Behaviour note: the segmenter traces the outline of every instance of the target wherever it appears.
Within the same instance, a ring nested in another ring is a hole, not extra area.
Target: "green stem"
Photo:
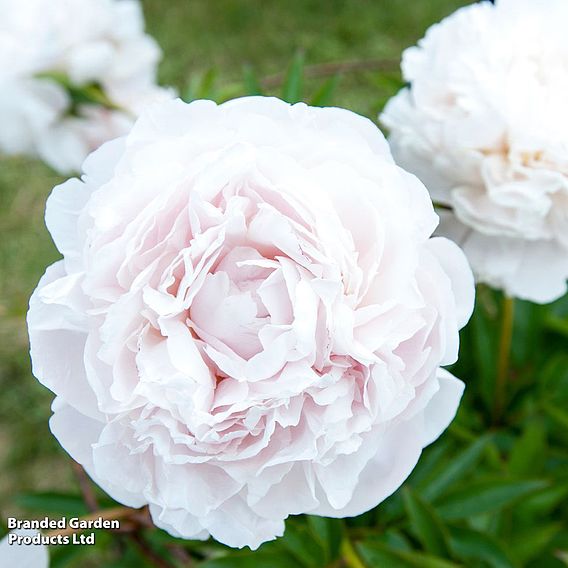
[[[348,568],[366,568],[365,565],[359,557],[348,536],[346,534],[341,545],[341,552],[344,562],[345,566]]]
[[[509,375],[509,368],[511,348],[513,334],[514,312],[514,299],[505,295],[503,299],[502,314],[501,333],[500,337],[494,400],[493,419],[494,423],[499,421],[503,412],[505,405],[507,386],[507,382]]]

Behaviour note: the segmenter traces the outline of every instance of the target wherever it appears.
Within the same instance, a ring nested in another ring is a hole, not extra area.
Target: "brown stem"
[[[89,512],[96,512],[99,508],[97,499],[89,479],[83,467],[77,462],[73,461],[72,464],[75,476],[77,480],[85,503]]]
[[[154,565],[159,568],[175,568],[173,564],[158,555],[151,547],[144,538],[141,533],[135,532],[130,534],[130,537],[132,540],[139,548],[145,557]]]
[[[400,62],[399,59],[371,59],[367,60],[357,60],[342,62],[332,62],[305,66],[304,71],[305,76],[314,78],[331,76],[343,73],[371,71],[395,71],[399,69]],[[272,88],[281,85],[285,80],[287,73],[283,72],[265,77],[260,81],[263,88]]]
[[[100,519],[105,520],[111,520],[132,519],[138,516],[143,516],[146,510],[135,509],[124,507],[117,507],[115,508],[100,510],[80,518],[81,521],[92,521]],[[57,529],[44,533],[48,536],[66,536],[82,532],[87,529],[65,527],[65,529]]]
[[[183,547],[177,545],[171,544],[173,545],[166,545],[166,546],[172,555],[173,558],[181,563],[184,567],[189,568],[194,566],[194,561],[192,557]]]

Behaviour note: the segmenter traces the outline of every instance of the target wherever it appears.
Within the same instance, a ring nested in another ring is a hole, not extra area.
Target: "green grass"
[[[190,75],[213,68],[218,72],[220,82],[225,84],[241,80],[243,64],[253,65],[260,77],[285,72],[295,52],[303,50],[308,64],[342,61],[383,59],[397,61],[403,49],[415,43],[429,26],[469,2],[457,0],[420,0],[412,2],[401,0],[181,0],[166,2],[162,0],[143,0],[149,30],[163,46],[166,55],[161,69],[161,81],[183,89]],[[343,78],[333,103],[375,118],[388,93],[379,75],[375,72],[351,74]],[[307,83],[308,92],[315,85]],[[277,88],[269,94],[280,94]]]

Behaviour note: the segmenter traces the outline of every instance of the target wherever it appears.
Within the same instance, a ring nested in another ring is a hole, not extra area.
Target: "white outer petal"
[[[0,542],[0,565],[7,567],[18,568],[48,568],[49,564],[49,556],[47,547],[43,545],[27,545],[9,544],[8,539],[9,535],[6,535]],[[11,531],[11,534],[15,534],[23,536],[33,536],[40,533],[33,530],[20,530]]]

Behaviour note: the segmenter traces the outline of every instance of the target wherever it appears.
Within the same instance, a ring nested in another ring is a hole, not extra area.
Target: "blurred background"
[[[348,523],[356,538],[371,540],[363,556],[369,566],[409,566],[443,568],[454,566],[567,566],[568,534],[568,352],[568,305],[565,299],[545,308],[517,302],[513,361],[517,371],[506,418],[491,416],[499,295],[482,288],[478,296],[478,310],[464,337],[458,376],[470,382],[457,420],[442,438],[427,450],[409,485],[377,509]],[[418,41],[428,27],[467,2],[457,0],[223,0],[142,0],[148,33],[154,36],[164,51],[159,82],[176,87],[185,99],[205,97],[220,100],[256,91],[314,103],[340,105],[375,120],[387,99],[401,87],[399,63],[402,50]],[[72,463],[48,431],[52,395],[31,376],[25,318],[29,296],[47,266],[59,257],[43,222],[45,200],[60,178],[37,160],[0,158],[0,453],[0,516],[39,516],[81,512],[80,487]],[[195,551],[185,542],[195,560],[220,556],[207,567],[249,566],[248,557],[259,567],[340,565],[332,536],[344,526],[299,520],[272,558],[271,547],[249,556],[211,545]],[[122,545],[116,549],[101,537],[97,551],[74,546],[53,554],[53,566],[158,566]],[[309,530],[320,535],[324,552],[314,551]],[[155,548],[163,545],[156,536]]]

